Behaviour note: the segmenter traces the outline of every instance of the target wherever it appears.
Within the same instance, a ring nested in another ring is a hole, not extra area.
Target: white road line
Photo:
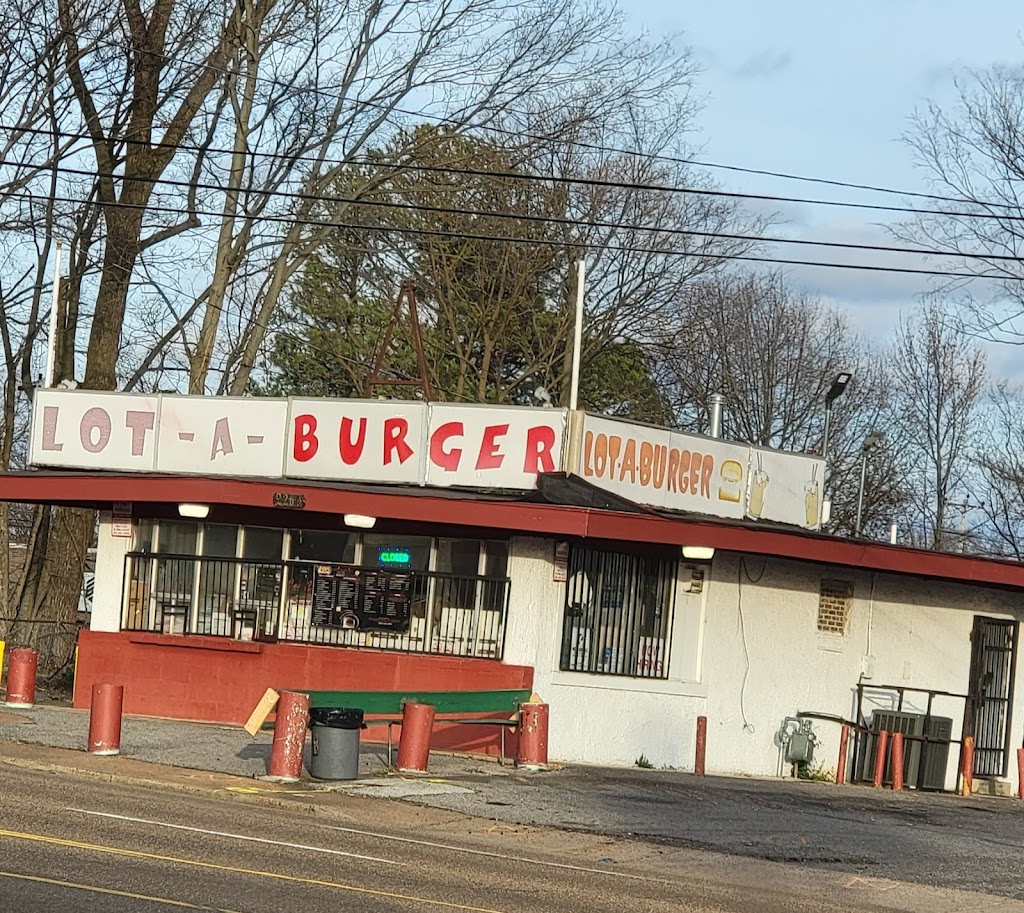
[[[500,859],[511,862],[562,869],[580,872],[644,881],[674,884],[668,879],[656,878],[604,869],[519,857],[497,852],[474,849],[418,839],[401,837],[356,829],[323,824],[322,827],[332,830],[384,840],[412,844],[462,853]]]
[[[377,857],[357,854],[333,849],[286,842],[240,834],[204,829],[196,827],[153,820],[126,816],[72,807],[65,810],[91,816],[172,829],[232,839],[332,855],[392,865],[404,866],[404,863]]]

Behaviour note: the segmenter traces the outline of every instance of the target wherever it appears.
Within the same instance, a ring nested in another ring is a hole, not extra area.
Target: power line
[[[729,191],[714,188],[536,173],[504,171],[458,166],[430,165],[413,161],[388,162],[362,157],[349,160],[327,159],[314,156],[292,156],[285,154],[254,151],[245,151],[246,156],[335,165],[370,166],[393,168],[397,171],[414,170],[418,171],[592,187],[596,188],[671,193],[750,201],[797,204],[916,215],[1024,222],[1024,215],[1002,214],[967,210],[925,209],[916,207]],[[130,144],[142,144],[152,148],[166,148],[231,155],[235,150],[197,145],[150,143],[118,136],[118,141]],[[906,195],[995,209],[1006,209],[1020,213],[1020,209],[1011,204],[977,200],[970,200],[911,192]],[[0,129],[50,136],[54,135],[53,131],[36,128],[16,128],[0,122]],[[57,136],[91,141],[89,134],[60,131]],[[870,186],[823,179],[806,179],[841,186],[867,188]],[[903,192],[877,187],[878,191],[894,194]],[[638,157],[650,157],[640,152],[623,152]],[[762,173],[755,169],[741,169],[753,173]],[[25,166],[22,162],[6,164]],[[568,145],[569,140],[557,140]]]
[[[927,256],[935,256],[936,252],[930,249],[807,239],[799,239],[761,235],[753,235],[601,220],[579,219],[561,216],[546,216],[527,213],[519,214],[493,210],[482,210],[385,200],[314,194],[257,188],[248,188],[238,193],[266,197],[282,197],[290,200],[348,205],[497,219],[540,224],[608,229],[615,231],[645,232],[680,237],[691,237],[768,244],[780,244]],[[57,172],[92,178],[113,178],[124,181],[136,181],[188,189],[199,189],[228,193],[228,188],[215,184],[162,178],[152,179],[58,166],[53,167]],[[957,257],[970,260],[1022,262],[1021,256],[975,253],[958,253]]]
[[[506,128],[491,124],[473,124],[454,118],[363,99],[356,104],[382,111],[386,114],[392,112],[470,130],[488,131],[520,140],[524,138],[540,142],[553,143],[654,161],[764,176],[793,181],[959,204],[968,204],[1000,209],[1018,210],[1014,204],[961,198],[918,191],[909,191],[872,184],[845,181],[721,163],[693,158],[646,152],[547,134],[533,133],[527,130]],[[216,67],[203,61],[188,60],[158,53],[150,49],[128,46],[133,52],[157,57],[166,62],[174,60],[213,71],[226,76],[235,75],[228,67]],[[837,202],[754,196],[758,199],[831,205],[861,205],[886,211],[908,211],[901,208],[871,207],[867,204],[845,204]],[[258,73],[254,80],[281,88],[292,88],[290,84]],[[335,100],[337,95],[329,88],[314,86],[305,90]],[[126,48],[123,44],[110,41],[97,43],[107,47]],[[63,29],[57,34],[67,34]]]
[[[752,262],[777,265],[815,267],[884,273],[935,276],[969,279],[991,279],[1006,280],[1008,276],[989,273],[971,273],[946,270],[815,261],[747,254],[704,252],[584,241],[579,241],[566,245],[579,250],[615,251],[629,253],[695,258],[703,260]],[[394,232],[405,235],[448,238],[552,247],[566,246],[557,242],[533,238],[518,238],[505,235],[473,233],[390,225],[371,225],[331,220],[312,220],[292,216],[260,215],[259,221],[327,228],[384,233]],[[199,209],[182,210],[177,208],[115,202],[102,205],[110,207],[181,216],[190,214],[221,218],[224,213]],[[38,198],[25,192],[15,192],[9,195],[38,203]],[[76,199],[58,196],[53,198],[55,202],[80,203]]]

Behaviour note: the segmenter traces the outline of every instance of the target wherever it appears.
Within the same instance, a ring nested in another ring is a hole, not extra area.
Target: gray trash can
[[[309,768],[309,772],[312,777],[323,780],[353,780],[358,777],[360,742],[360,730],[365,727],[363,720],[363,710],[351,708],[315,708],[310,711],[310,723],[312,747]]]

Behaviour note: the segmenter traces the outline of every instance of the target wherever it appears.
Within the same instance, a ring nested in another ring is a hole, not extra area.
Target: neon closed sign
[[[411,560],[411,554],[407,549],[395,548],[381,548],[378,553],[378,559],[381,566],[406,566],[410,564]]]

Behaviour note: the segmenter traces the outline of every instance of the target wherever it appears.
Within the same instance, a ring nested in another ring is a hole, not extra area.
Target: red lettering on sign
[[[297,462],[306,462],[310,460],[316,455],[318,448],[318,439],[316,435],[317,423],[315,416],[308,414],[296,416],[294,423],[293,456]]]
[[[457,447],[447,451],[443,447],[449,438],[464,435],[464,426],[462,422],[449,422],[439,426],[431,435],[429,451],[431,461],[436,465],[449,472],[455,472],[458,467],[463,451]]]
[[[126,413],[125,424],[132,432],[132,441],[131,450],[132,456],[143,456],[145,440],[145,431],[153,431],[155,420],[155,413],[151,411],[144,411],[128,410]]]
[[[63,448],[63,443],[56,442],[56,434],[59,411],[59,407],[53,406],[45,406],[43,410],[42,441],[41,448],[45,451],[61,452]]]
[[[583,473],[585,477],[593,476],[594,472],[591,460],[593,447],[593,432],[587,431],[584,436],[583,449]]]
[[[701,484],[700,489],[703,496],[707,498],[711,497],[710,485],[714,467],[714,457],[711,455],[705,455],[703,460]]]
[[[639,466],[640,482],[641,486],[647,487],[651,484],[654,455],[654,446],[647,441],[643,441],[640,446],[639,459]]]
[[[680,461],[680,451],[676,448],[671,448],[668,455],[667,488],[669,492],[674,492],[677,490],[679,465]]]
[[[234,452],[230,432],[229,420],[226,416],[217,420],[215,425],[214,438],[211,450],[211,462],[219,455],[228,455]]]
[[[475,466],[476,470],[500,468],[505,456],[499,452],[497,438],[502,437],[508,433],[509,424],[491,425],[485,427],[482,441]]]
[[[80,425],[80,438],[83,449],[90,453],[99,453],[104,449],[109,441],[111,432],[111,420],[109,414],[103,409],[99,407],[93,407],[83,415]],[[98,431],[97,439],[93,440],[93,431]]]
[[[701,471],[702,459],[702,454],[694,450],[691,456],[689,482],[689,490],[690,494],[697,494]]]
[[[628,438],[626,442],[626,446],[620,474],[620,481],[625,481],[627,474],[630,476],[629,482],[635,485],[637,472],[636,447],[636,441],[632,438]]]
[[[396,451],[399,464],[403,464],[413,454],[413,450],[406,442],[409,426],[408,420],[401,417],[393,417],[385,420],[384,425],[383,464],[389,465]]]
[[[367,419],[363,417],[359,419],[359,427],[357,440],[352,441],[352,432],[353,420],[348,417],[342,417],[339,434],[339,451],[342,461],[348,465],[354,465],[360,458],[364,449],[367,427]]]
[[[527,429],[526,453],[524,464],[524,472],[531,474],[538,474],[542,472],[555,472],[555,464],[552,452],[556,442],[556,434],[555,429],[548,426],[537,426]]]
[[[618,458],[621,451],[622,441],[621,437],[617,435],[611,435],[609,438],[609,478],[614,479],[615,473],[617,468]]]

